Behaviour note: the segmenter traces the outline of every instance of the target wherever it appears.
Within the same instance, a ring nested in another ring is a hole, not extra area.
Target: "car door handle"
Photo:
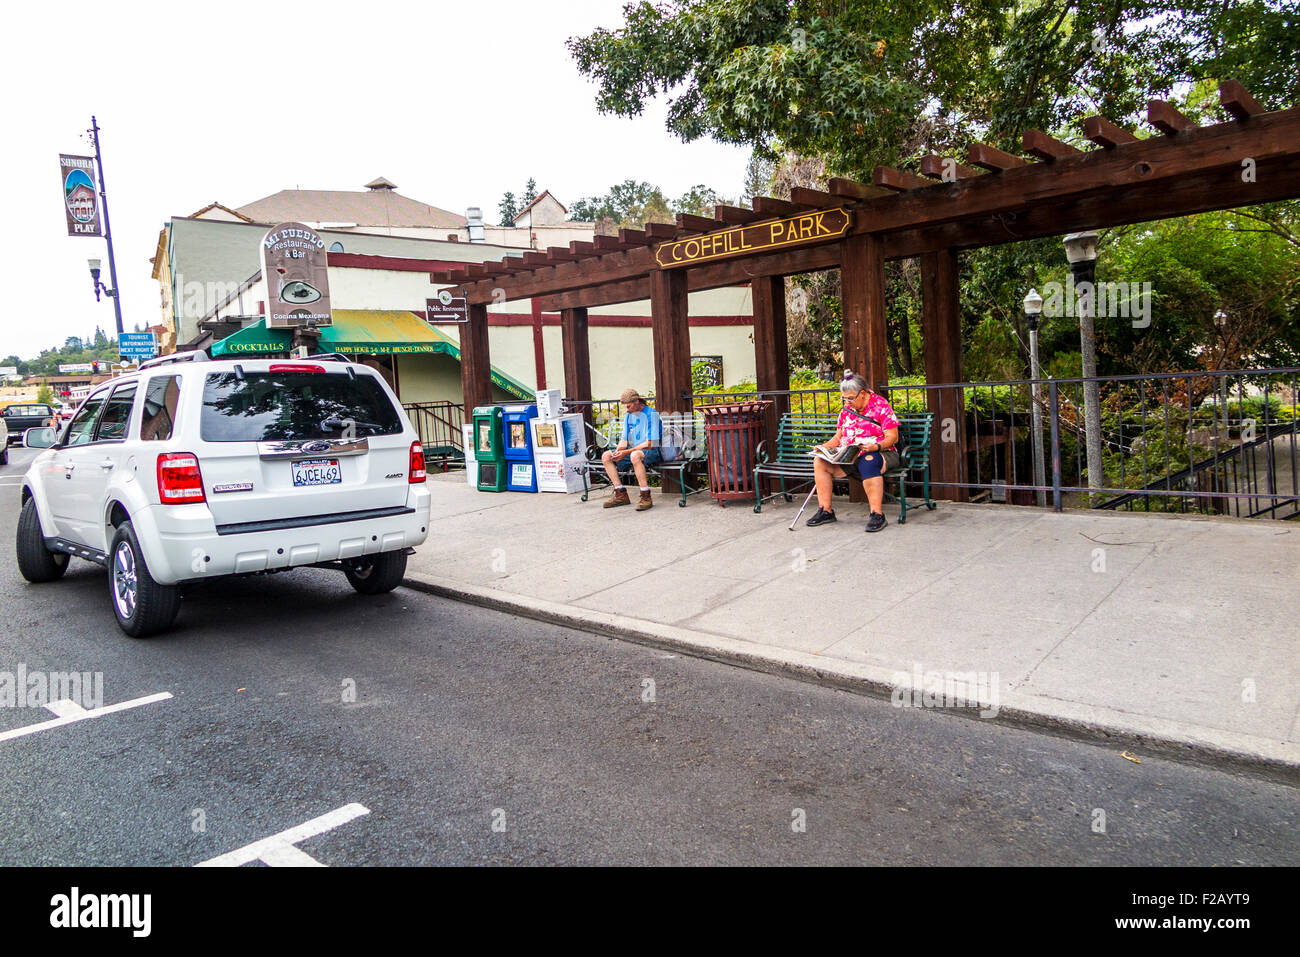
[[[70,479],[72,478],[72,473],[76,466],[72,462],[64,465],[65,473],[65,478]]]
[[[112,460],[106,459],[100,463],[100,468],[104,470],[110,470],[114,468],[115,464]]]

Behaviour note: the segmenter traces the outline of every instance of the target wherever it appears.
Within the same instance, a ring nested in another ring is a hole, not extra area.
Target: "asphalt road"
[[[0,561],[0,670],[102,672],[104,705],[167,692],[170,698],[0,742],[0,864],[190,865],[221,855],[354,803],[370,811],[296,845],[328,866],[470,863],[807,864],[1295,864],[1300,858],[1300,793],[1283,785],[1145,756],[1136,764],[1113,749],[917,710],[441,600],[402,588],[378,599],[357,596],[339,574],[317,570],[208,583],[188,593],[175,632],[146,641],[126,638],[112,621],[104,571],[76,560],[62,582],[36,587],[20,579],[8,543]],[[0,539],[12,544],[19,503],[19,476],[34,453],[16,450],[0,475]],[[42,708],[0,707],[0,733],[53,718]]]

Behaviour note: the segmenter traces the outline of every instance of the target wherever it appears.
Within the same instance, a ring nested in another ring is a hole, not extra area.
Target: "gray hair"
[[[864,377],[849,370],[845,370],[844,377],[840,383],[840,387],[841,393],[854,392],[862,392],[867,391],[868,387],[867,383]]]

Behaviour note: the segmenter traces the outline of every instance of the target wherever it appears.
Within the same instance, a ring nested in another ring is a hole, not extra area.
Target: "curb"
[[[890,700],[897,688],[894,669],[836,659],[602,612],[417,573],[407,573],[403,585],[431,595],[604,636],[612,636],[648,646],[874,698]],[[1103,708],[1096,708],[1042,696],[1008,692],[1001,694],[995,717],[981,718],[976,708],[927,708],[963,718],[1048,733],[1089,743],[1140,749],[1149,754],[1183,762],[1253,775],[1293,786],[1300,785],[1300,746],[1263,738]]]

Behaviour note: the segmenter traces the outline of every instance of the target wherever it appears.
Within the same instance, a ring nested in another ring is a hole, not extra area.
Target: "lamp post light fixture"
[[[100,281],[101,267],[101,260],[94,258],[88,259],[88,264],[94,287],[97,302],[101,300],[101,293],[111,298],[115,298],[117,294],[115,289],[110,288]]]
[[[1046,507],[1045,472],[1039,385],[1040,374],[1038,344],[1038,326],[1044,300],[1036,289],[1031,289],[1022,302],[1029,332],[1031,391],[1031,419],[1032,427],[1034,484],[1039,487],[1034,494],[1039,507]]]
[[[1076,312],[1080,328],[1083,384],[1086,455],[1089,488],[1100,489],[1103,483],[1100,402],[1100,391],[1096,378],[1097,372],[1094,322],[1095,290],[1095,271],[1098,235],[1094,230],[1068,234],[1063,240],[1078,299]]]

